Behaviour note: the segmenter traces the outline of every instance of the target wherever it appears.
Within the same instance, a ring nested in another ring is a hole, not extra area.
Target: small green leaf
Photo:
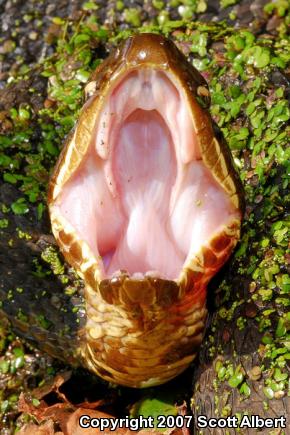
[[[263,50],[257,54],[257,57],[254,62],[254,65],[259,68],[262,68],[268,65],[270,61],[270,57],[269,52],[268,50]]]
[[[145,418],[151,416],[154,418],[156,425],[156,420],[159,415],[177,415],[177,408],[175,407],[173,399],[169,395],[165,393],[166,394],[159,394],[157,397],[147,396],[144,397],[133,406],[130,413],[132,417],[137,417],[141,415]]]
[[[222,9],[224,9],[232,5],[236,4],[238,0],[220,0],[220,4]]]
[[[83,4],[82,9],[88,11],[92,10],[96,10],[98,9],[98,5],[97,5],[92,1],[88,1]]]
[[[244,127],[243,127],[239,130],[238,135],[235,136],[240,140],[246,139],[249,135],[249,132],[248,128]]]
[[[85,34],[78,34],[74,39],[74,43],[75,45],[79,45],[88,41],[91,39],[89,35]]]
[[[16,357],[22,357],[24,356],[24,352],[22,348],[19,348],[17,347],[13,349],[13,352]]]
[[[280,68],[284,68],[286,67],[286,63],[282,58],[277,56],[278,57],[272,57],[271,59],[271,63],[275,65]]]
[[[43,213],[45,209],[45,207],[43,203],[39,203],[37,207],[37,219],[40,220],[42,219]]]
[[[17,179],[14,174],[8,173],[4,173],[3,178],[4,181],[9,183],[11,184],[15,184],[17,183]]]
[[[244,382],[241,386],[239,390],[241,394],[246,395],[244,396],[249,397],[251,392],[250,388],[246,382]]]
[[[236,85],[232,85],[234,86],[230,86],[229,91],[230,96],[235,99],[235,98],[239,97],[239,96],[241,93],[241,87]]]
[[[242,56],[243,60],[248,64],[251,64],[258,68],[263,68],[269,64],[270,62],[270,53],[268,49],[263,47],[257,46],[253,46],[243,51]]]
[[[108,38],[108,30],[104,28],[100,28],[95,34],[98,38],[103,39],[104,39],[104,40]]]
[[[285,324],[285,320],[282,318],[280,318],[278,322],[275,334],[276,334],[276,337],[281,337],[285,335],[287,331],[286,325]]]
[[[270,289],[259,289],[258,294],[259,292],[259,294],[262,298],[263,301],[267,301],[272,299],[273,293],[274,292]]]
[[[269,399],[273,399],[274,397],[274,391],[269,387],[265,387],[263,390],[265,396]]]
[[[152,0],[152,4],[154,8],[160,10],[164,8],[164,2],[161,0]]]
[[[79,70],[78,70],[75,77],[76,77],[76,79],[83,83],[86,83],[90,76],[90,72],[89,72],[85,70],[81,69]]]
[[[21,108],[19,110],[19,116],[20,120],[26,120],[30,119],[30,113],[27,109]]]
[[[240,385],[244,378],[243,374],[240,372],[235,372],[228,381],[228,384],[233,388],[235,388]]]
[[[124,13],[125,21],[135,27],[140,27],[141,23],[140,10],[136,8],[126,8],[124,11]]]
[[[25,214],[29,212],[29,208],[26,202],[25,198],[19,198],[18,200],[13,203],[12,203],[11,207],[13,212],[17,215],[21,215]]]
[[[1,402],[1,406],[0,408],[3,413],[4,413],[8,410],[9,406],[9,402],[8,400],[4,400]]]
[[[226,373],[226,369],[223,365],[218,371],[218,377],[219,379],[223,379]]]
[[[3,229],[8,227],[9,223],[8,219],[2,218],[4,219],[0,219],[0,229]]]
[[[34,407],[38,407],[40,405],[40,401],[38,399],[34,398],[32,399],[32,403]]]
[[[288,378],[288,374],[286,373],[282,373],[280,369],[278,368],[276,368],[274,374],[274,379],[278,382],[286,380]]]
[[[39,324],[42,328],[47,329],[51,326],[51,322],[47,319],[46,318],[43,314],[37,316],[37,320]]]
[[[14,365],[16,369],[23,367],[25,363],[24,357],[22,356],[20,356],[16,358],[14,362]]]
[[[0,372],[2,372],[4,374],[8,373],[10,366],[10,362],[5,360],[1,360],[3,361],[0,361]]]
[[[62,18],[55,16],[57,17],[53,17],[52,20],[53,23],[60,26],[61,25],[65,23],[65,19],[64,21]]]

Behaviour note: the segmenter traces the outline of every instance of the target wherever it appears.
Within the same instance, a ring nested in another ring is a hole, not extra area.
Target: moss
[[[25,232],[18,228],[16,228],[18,238],[20,239],[31,240],[32,238],[32,237],[29,233]]]
[[[237,3],[239,1],[237,0],[220,0],[220,4],[222,8],[226,8]]]
[[[163,1],[161,0],[152,0],[152,4],[154,7],[155,8],[158,10],[160,10],[164,8],[164,6],[165,6]]]
[[[3,229],[7,228],[9,224],[9,223],[8,219],[2,218],[4,219],[0,219],[0,228]]]
[[[43,251],[41,257],[45,262],[49,264],[54,274],[59,275],[63,274],[64,272],[64,266],[60,260],[60,259],[57,252],[54,248],[50,246]]]
[[[118,1],[116,1],[116,8],[118,11],[122,11],[124,8],[124,2],[120,0]]]
[[[127,8],[124,10],[124,14],[125,20],[126,22],[134,27],[140,27],[141,23],[141,21],[140,10],[136,8]]]

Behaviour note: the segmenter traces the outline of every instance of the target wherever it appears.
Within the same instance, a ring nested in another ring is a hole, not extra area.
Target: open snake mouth
[[[230,197],[205,163],[198,142],[199,126],[194,118],[184,91],[172,74],[157,68],[143,68],[129,70],[119,78],[104,99],[92,131],[88,148],[75,169],[64,184],[54,204],[55,212],[74,229],[77,235],[89,248],[98,263],[102,279],[111,277],[119,271],[127,271],[133,278],[149,275],[171,280],[177,280],[183,268],[213,239],[240,216]],[[80,134],[74,141],[74,149],[78,150],[82,138]]]

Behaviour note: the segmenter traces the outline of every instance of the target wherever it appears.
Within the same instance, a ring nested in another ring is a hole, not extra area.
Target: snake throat
[[[242,202],[240,185],[234,170],[230,154],[223,140],[216,138],[209,114],[200,103],[208,104],[209,96],[206,83],[171,42],[157,35],[145,34],[131,37],[105,61],[93,77],[95,90],[83,109],[75,129],[67,140],[50,183],[49,204],[53,233],[68,262],[74,266],[86,284],[87,323],[81,351],[83,362],[87,367],[109,381],[129,386],[146,387],[165,382],[184,370],[194,358],[202,338],[206,316],[205,300],[207,283],[226,261],[239,238]]]

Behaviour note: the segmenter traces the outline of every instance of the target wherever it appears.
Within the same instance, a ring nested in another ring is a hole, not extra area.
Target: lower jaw
[[[102,276],[99,265],[89,249],[78,239],[77,234],[70,226],[64,225],[59,216],[52,213],[54,224],[55,236],[62,241],[66,257],[78,270],[86,285],[86,306],[87,322],[85,328],[80,334],[82,364],[107,381],[125,386],[142,388],[165,383],[185,370],[194,359],[202,339],[207,315],[206,307],[206,288],[210,279],[226,261],[240,236],[240,222],[236,217],[207,243],[183,268],[178,280],[174,281],[145,276],[139,278],[130,276],[126,273],[107,279]]]
[[[195,357],[202,339],[207,315],[205,305],[206,287],[198,296],[198,302],[195,292],[189,293],[180,299],[180,289],[175,283],[165,280],[158,280],[154,285],[154,279],[143,280],[143,291],[139,292],[139,296],[126,288],[126,284],[119,282],[119,286],[111,285],[111,291],[106,290],[107,296],[111,293],[112,297],[103,298],[101,292],[86,288],[87,312],[87,322],[85,330],[85,338],[82,349],[82,358],[87,368],[109,382],[129,387],[143,388],[158,385],[166,382],[175,377],[186,369]]]

